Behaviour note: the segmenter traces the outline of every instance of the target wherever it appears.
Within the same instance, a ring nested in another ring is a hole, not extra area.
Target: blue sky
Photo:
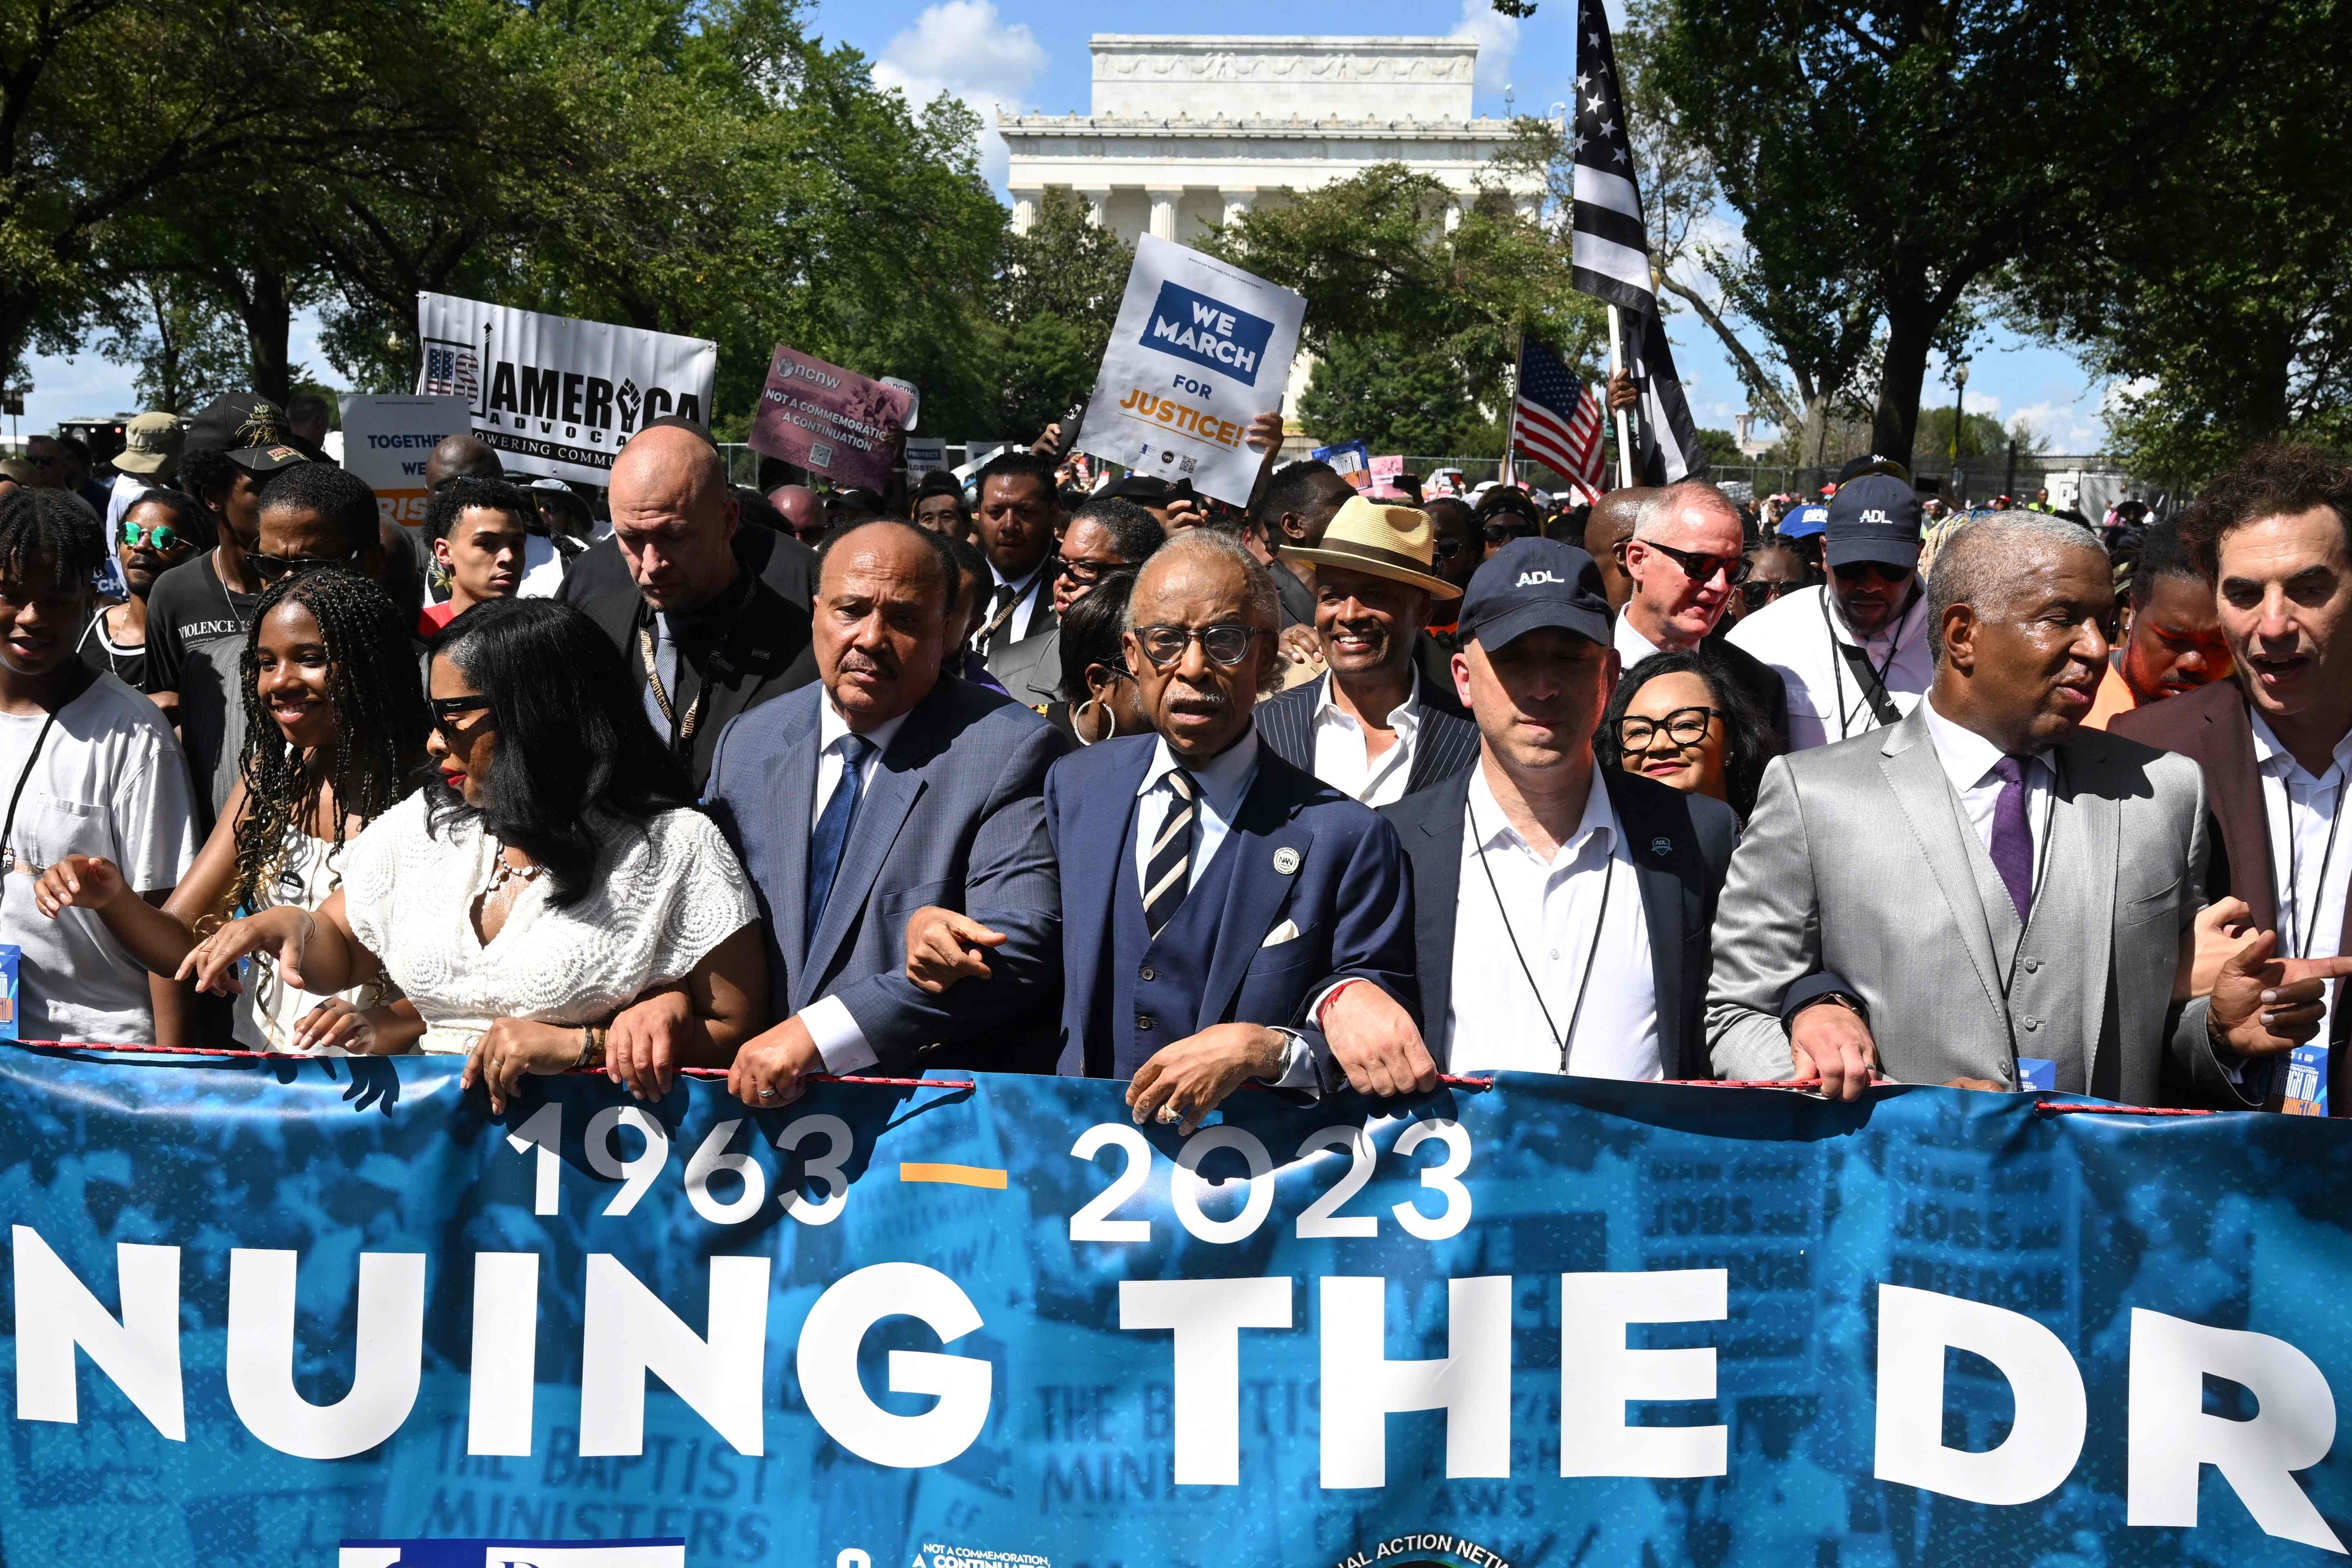
[[[921,99],[950,90],[986,113],[994,106],[1044,112],[1083,111],[1091,92],[1087,37],[1094,32],[1131,32],[1450,35],[1473,31],[1482,43],[1476,105],[1481,114],[1503,114],[1507,87],[1517,110],[1529,113],[1566,97],[1573,75],[1573,0],[1544,0],[1534,17],[1517,23],[1494,14],[1486,0],[1290,0],[1277,6],[1231,0],[1192,0],[1174,22],[1165,8],[1103,0],[815,0],[814,29],[831,40],[853,45],[877,62],[877,76]],[[2071,355],[1999,332],[1971,364],[1969,407],[2031,422],[2061,452],[2088,452],[2102,444],[2102,392]],[[59,418],[132,408],[129,370],[109,364],[94,352],[35,361],[24,428],[47,428]],[[1705,326],[1686,311],[1669,319],[1680,370],[1699,423],[1727,428],[1747,401],[1725,355]],[[338,379],[316,343],[316,320],[297,320],[293,355],[331,382]],[[1922,401],[1948,402],[1949,389],[1931,383]],[[992,178],[1003,179],[1002,145],[991,149]]]

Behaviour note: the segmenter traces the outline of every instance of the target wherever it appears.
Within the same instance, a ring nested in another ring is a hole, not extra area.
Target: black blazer
[[[1420,791],[1466,770],[1477,758],[1481,738],[1475,724],[1463,711],[1450,685],[1441,692],[1425,676],[1415,690],[1419,727],[1406,787],[1408,792]],[[1314,716],[1330,676],[1328,673],[1257,705],[1256,724],[1262,741],[1287,762],[1311,775],[1315,760]]]
[[[730,625],[725,646],[708,663],[709,691],[684,760],[698,795],[707,784],[720,734],[730,721],[749,708],[816,680],[817,671],[812,646],[812,618],[808,608],[785,601],[766,580],[753,577],[748,600]],[[638,630],[651,624],[651,612],[632,581],[625,577],[625,591],[609,591],[576,603],[620,649],[635,692],[642,698],[646,684]]]
[[[1676,790],[1620,769],[1598,768],[1625,833],[1648,925],[1664,1071],[1670,1080],[1712,1077],[1705,1036],[1705,993],[1711,967],[1710,934],[1717,900],[1738,838],[1737,818],[1724,803]],[[1466,799],[1470,776],[1466,769],[1439,785],[1381,809],[1402,839],[1413,873],[1416,966],[1428,1038],[1444,1035],[1448,1010]]]

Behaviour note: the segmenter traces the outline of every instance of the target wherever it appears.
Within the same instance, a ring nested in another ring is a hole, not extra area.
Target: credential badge
[[[1296,873],[1302,862],[1298,851],[1289,846],[1276,849],[1273,857],[1273,866],[1278,873],[1286,876]]]

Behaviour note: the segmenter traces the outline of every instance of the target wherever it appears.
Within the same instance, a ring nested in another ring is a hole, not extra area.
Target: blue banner
[[[782,1112],[752,1114],[706,1082],[639,1103],[593,1076],[534,1081],[498,1121],[446,1060],[133,1061],[11,1047],[0,1054],[12,1418],[0,1455],[0,1560],[13,1563],[660,1568],[743,1563],[827,1568],[1335,1568],[1717,1563],[1794,1568],[2317,1562],[2352,1538],[2352,1467],[2336,1459],[2335,1387],[2352,1386],[2352,1143],[2311,1117],[2056,1114],[2020,1097],[1911,1088],[1835,1106],[1797,1093],[1526,1078],[1380,1105],[1244,1092],[1191,1138],[1128,1122],[1117,1083],[981,1075],[967,1088],[825,1085]]]

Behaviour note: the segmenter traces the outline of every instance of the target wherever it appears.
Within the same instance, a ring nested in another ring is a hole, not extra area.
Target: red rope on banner
[[[1494,1079],[1478,1077],[1440,1074],[1439,1082],[1443,1085],[1481,1092],[1490,1090],[1494,1087]],[[1248,1080],[1241,1087],[1250,1090],[1274,1092],[1276,1086],[1256,1080]]]
[[[2209,1116],[2224,1113],[2208,1109],[2162,1108],[2101,1103],[2063,1103],[2038,1101],[2035,1107],[2037,1112],[2047,1114],[2088,1113],[2139,1115],[2164,1117]]]
[[[173,1047],[139,1043],[110,1044],[21,1039],[9,1043],[27,1049],[98,1051],[210,1058],[229,1058],[262,1061],[351,1060],[354,1058],[319,1058],[293,1052],[278,1053],[227,1049]],[[953,1089],[975,1089],[976,1081],[818,1074],[806,1079],[809,1082]],[[727,1069],[688,1067],[677,1070],[682,1075],[722,1080],[728,1076]],[[566,1072],[603,1074],[603,1068],[565,1069]]]

